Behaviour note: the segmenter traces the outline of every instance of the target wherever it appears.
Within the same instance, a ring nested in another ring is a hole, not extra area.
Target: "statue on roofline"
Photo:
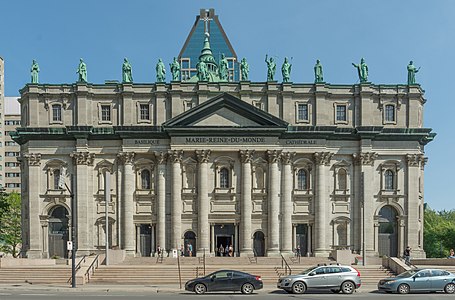
[[[249,71],[249,66],[245,58],[244,57],[241,61],[240,65],[241,73],[241,80],[244,81],[248,81]]]
[[[133,82],[132,71],[132,67],[127,58],[124,58],[124,61],[122,67],[122,82],[125,83],[131,83]]]
[[[323,75],[323,69],[322,64],[321,64],[319,59],[318,58],[314,67],[315,81],[315,83],[319,83],[324,82]]]
[[[78,82],[87,82],[87,67],[85,63],[82,58],[80,58],[80,62],[76,73],[78,74]]]
[[[361,83],[367,82],[368,80],[368,67],[366,63],[365,62],[364,58],[361,58],[361,60],[360,64],[358,64],[352,63],[353,66],[357,68],[358,74],[359,79]]]
[[[269,60],[268,59],[268,55],[266,54],[265,62],[267,63],[267,81],[274,81],[274,77],[276,70],[276,64],[273,58],[271,56]]]
[[[156,66],[156,82],[163,83],[161,82],[165,82],[165,75],[166,73],[165,66],[161,58],[160,58]]]
[[[36,60],[33,60],[31,68],[31,83],[38,84],[39,82],[39,73],[40,71],[38,63],[37,64]]]
[[[172,81],[179,81],[180,79],[180,65],[175,56],[173,60],[174,61],[170,64],[170,68],[172,76]]]

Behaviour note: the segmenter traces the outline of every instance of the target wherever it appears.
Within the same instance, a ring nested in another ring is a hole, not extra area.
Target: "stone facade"
[[[60,254],[59,237],[64,241],[71,238],[71,205],[70,191],[58,185],[58,176],[67,169],[66,182],[77,203],[77,240],[79,254],[104,250],[105,211],[108,204],[109,219],[110,247],[125,250],[129,256],[153,255],[157,246],[169,250],[192,244],[194,255],[217,255],[220,244],[232,244],[236,256],[290,254],[298,245],[304,255],[327,256],[332,249],[347,248],[360,253],[364,244],[366,255],[399,255],[407,245],[413,247],[413,257],[423,257],[423,225],[424,145],[435,137],[431,130],[423,127],[424,94],[419,85],[376,85],[369,83],[350,85],[246,82],[226,83],[187,83],[173,82],[169,84],[92,84],[26,85],[21,91],[22,127],[17,130],[15,140],[21,145],[24,251],[30,257],[47,257]],[[110,172],[111,197],[109,203],[104,200],[105,172]]]
[[[4,115],[5,111],[4,107],[5,105],[4,86],[4,61],[2,57],[0,57],[0,161],[1,159],[0,166],[3,166],[0,170],[0,189],[3,190],[5,186],[5,178],[4,165],[3,163],[5,155],[5,148],[4,143],[5,139],[4,134]]]

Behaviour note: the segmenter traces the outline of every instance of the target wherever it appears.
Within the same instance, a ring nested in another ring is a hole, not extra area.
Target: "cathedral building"
[[[316,78],[315,83],[266,81],[256,82],[246,80],[235,53],[213,10],[202,10],[178,58],[181,68],[180,80],[153,83],[115,82],[96,84],[82,80],[72,84],[27,84],[21,91],[21,126],[13,137],[21,146],[23,233],[23,252],[29,257],[66,256],[66,242],[75,236],[79,255],[102,251],[106,244],[105,231],[107,227],[109,248],[123,250],[128,256],[151,256],[159,247],[168,251],[183,247],[194,256],[217,255],[218,247],[231,245],[235,256],[270,256],[289,255],[299,246],[303,255],[327,257],[333,249],[346,249],[369,256],[398,256],[409,244],[415,257],[424,257],[423,230],[425,145],[436,135],[423,126],[425,97],[419,84],[376,84],[364,80],[356,84],[330,84]],[[228,64],[223,66],[222,58],[213,54],[224,50]],[[215,50],[211,40],[216,40],[221,50]],[[195,40],[200,56],[194,55]],[[68,186],[62,186],[62,177]]]

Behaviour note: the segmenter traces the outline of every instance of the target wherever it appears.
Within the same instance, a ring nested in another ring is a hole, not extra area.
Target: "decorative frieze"
[[[317,152],[313,154],[313,158],[316,164],[319,165],[329,165],[331,159],[334,154],[335,153],[327,152]]]
[[[183,158],[183,150],[170,150],[168,153],[169,157],[172,161],[174,163],[181,163]]]
[[[242,163],[250,163],[252,162],[255,151],[256,150],[241,150],[239,151],[240,157],[240,159]]]
[[[423,154],[407,154],[406,157],[406,159],[408,166],[415,166],[415,167],[419,166],[419,164],[424,158]]]
[[[296,152],[282,152],[281,155],[281,159],[283,164],[292,164],[294,156],[296,155]]]
[[[72,157],[75,164],[78,165],[87,165],[92,166],[94,161],[95,154],[94,153],[86,152],[78,152],[76,151],[72,153],[71,152],[70,157]]]
[[[197,161],[200,163],[208,163],[210,157],[211,151],[212,150],[196,150],[195,153],[196,153]]]
[[[39,166],[40,164],[41,158],[41,154],[37,153],[30,153],[28,154],[24,154],[23,157],[24,158],[27,160],[29,166]]]
[[[266,153],[266,157],[268,162],[271,163],[278,163],[280,161],[281,155],[281,151],[279,150],[267,150]]]
[[[355,164],[360,165],[371,165],[371,167],[374,163],[374,161],[378,156],[379,155],[375,152],[359,152],[361,153],[356,153],[352,154],[353,159]]]
[[[130,164],[130,165],[134,163],[135,153],[133,152],[121,152],[117,154],[117,157],[120,162],[124,164]]]

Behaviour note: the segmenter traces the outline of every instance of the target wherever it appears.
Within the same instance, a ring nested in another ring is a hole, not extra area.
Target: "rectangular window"
[[[308,119],[308,105],[306,104],[298,104],[298,120],[301,121],[307,121]]]
[[[110,122],[111,120],[111,106],[109,105],[101,105],[101,121]]]
[[[339,122],[346,122],[347,120],[346,109],[346,105],[337,105],[336,108],[336,121]]]
[[[19,156],[19,152],[5,152],[5,156],[14,157]]]
[[[147,104],[140,104],[140,120],[150,120],[150,106]]]
[[[386,105],[385,108],[385,121],[388,122],[395,122],[395,107],[392,105]]]
[[[52,112],[53,118],[51,119],[55,122],[60,122],[62,121],[61,110],[61,106],[59,105],[53,105],[52,108]]]

